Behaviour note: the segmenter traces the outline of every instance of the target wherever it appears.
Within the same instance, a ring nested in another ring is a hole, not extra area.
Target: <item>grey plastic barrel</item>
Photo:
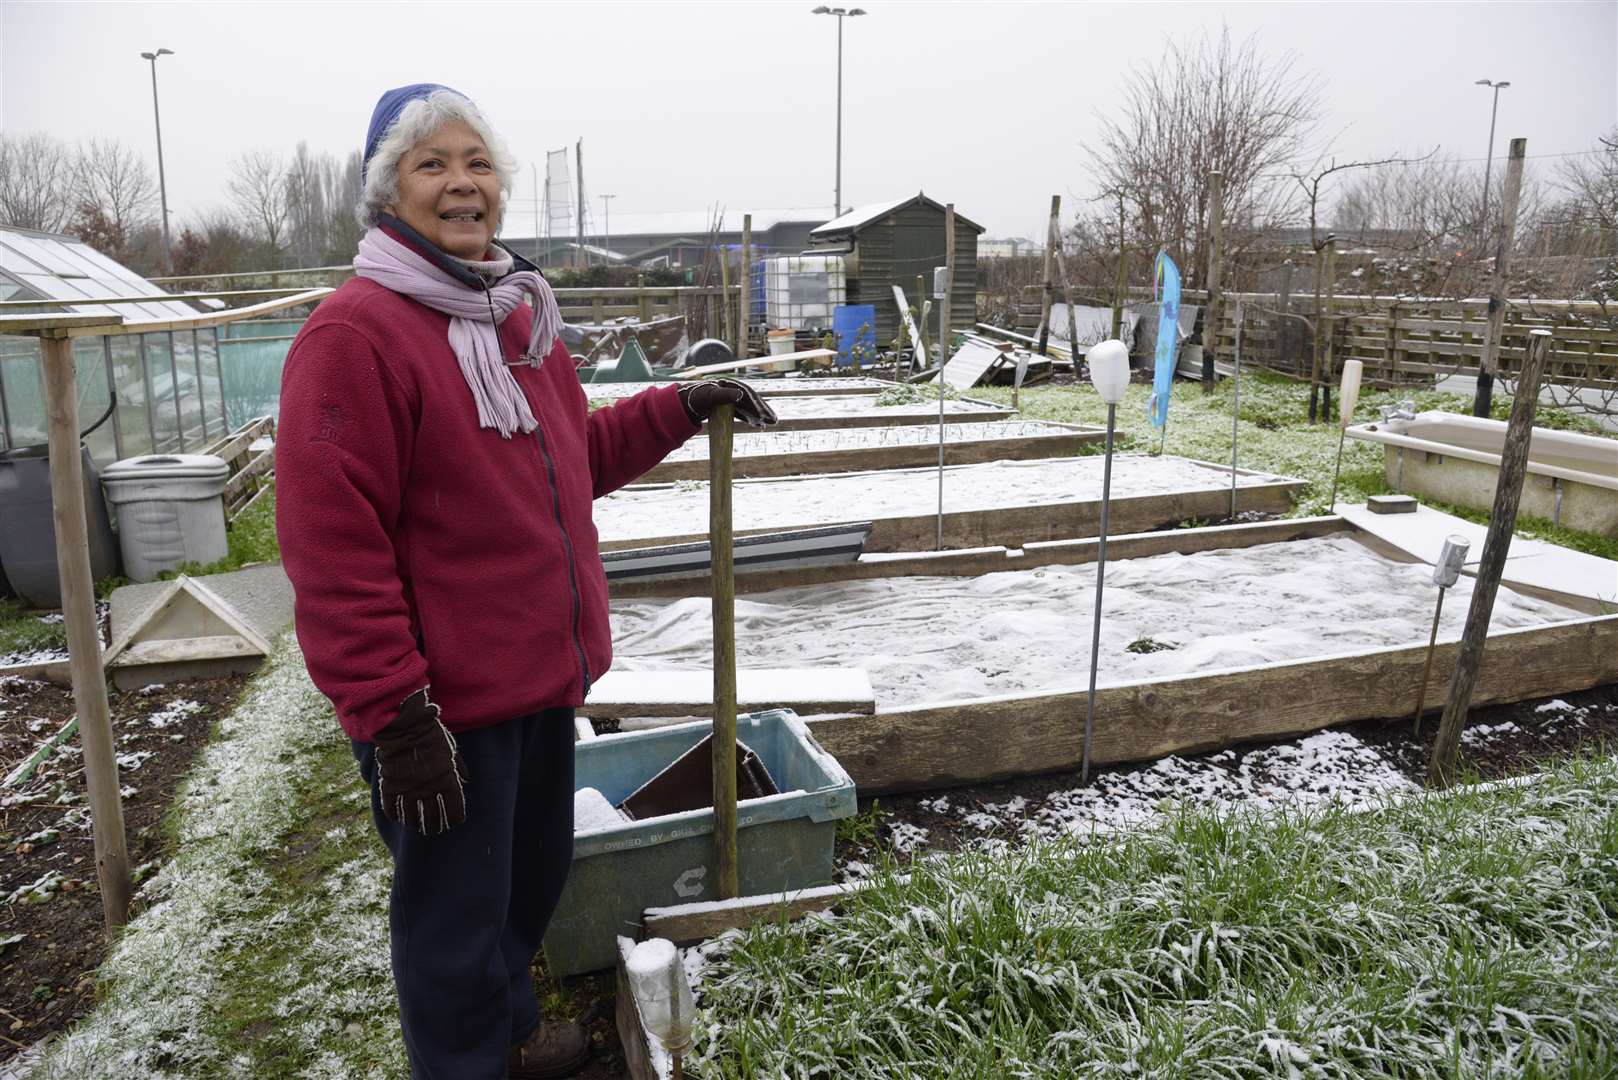
[[[61,602],[47,445],[41,445],[0,452],[0,565],[11,588],[28,605],[43,608],[60,608]],[[87,447],[81,446],[88,541],[92,574],[97,580],[118,572],[118,551],[96,468]]]
[[[125,573],[133,582],[146,582],[185,563],[212,563],[229,553],[222,493],[230,476],[227,463],[214,455],[168,454],[126,459],[110,465],[101,479],[107,500],[116,509]]]

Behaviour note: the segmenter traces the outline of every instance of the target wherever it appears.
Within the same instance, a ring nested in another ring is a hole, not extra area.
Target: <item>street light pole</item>
[[[827,14],[836,16],[838,21],[836,116],[836,162],[834,208],[834,217],[841,215],[841,160],[842,138],[842,49],[843,31],[842,22],[845,17],[854,17],[869,14],[861,8],[846,9],[821,5],[811,11],[815,14]]]
[[[604,225],[605,237],[603,245],[606,252],[606,257],[609,265],[611,265],[610,230],[610,200],[617,196],[614,194],[604,194],[599,196],[603,202],[604,214]]]
[[[153,52],[144,52],[139,55],[150,61],[157,143],[157,154],[159,170],[160,194],[165,273],[172,275],[173,271],[168,208],[166,197],[166,181],[163,158],[160,117],[155,63],[158,57],[165,55],[174,55],[173,51],[166,48],[160,48]]]
[[[1480,231],[1486,231],[1488,227],[1487,219],[1491,176],[1493,147],[1495,135],[1499,91],[1511,85],[1509,81],[1493,82],[1487,78],[1476,81],[1475,85],[1488,86],[1493,88],[1493,99],[1488,149],[1486,160],[1485,177]]]

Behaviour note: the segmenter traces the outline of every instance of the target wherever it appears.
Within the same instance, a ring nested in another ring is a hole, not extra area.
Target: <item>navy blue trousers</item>
[[[505,1080],[510,1048],[526,1039],[541,1021],[529,969],[563,889],[572,860],[574,731],[572,708],[551,709],[455,736],[467,767],[466,822],[443,834],[424,836],[385,819],[380,808],[373,744],[355,742],[352,749],[372,793],[372,818],[395,866],[390,909],[390,951],[404,1037],[414,1080]]]

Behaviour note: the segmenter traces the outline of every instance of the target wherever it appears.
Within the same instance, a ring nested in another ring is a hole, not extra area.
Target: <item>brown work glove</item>
[[[745,383],[734,379],[720,378],[711,380],[704,380],[681,386],[678,391],[682,405],[691,421],[699,424],[707,419],[718,406],[734,405],[736,418],[752,427],[764,427],[777,423],[777,416],[765,399]]]
[[[453,736],[441,722],[439,707],[431,702],[425,688],[405,699],[396,718],[374,736],[377,774],[383,813],[388,819],[419,830],[423,835],[442,833],[466,820],[466,810],[463,786],[468,774]]]

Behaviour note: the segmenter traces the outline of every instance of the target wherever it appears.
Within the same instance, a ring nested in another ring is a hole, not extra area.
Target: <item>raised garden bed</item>
[[[799,432],[755,432],[742,426],[735,435],[733,454],[734,477],[769,477],[937,466],[939,451],[939,431],[937,423]],[[944,425],[945,464],[958,464],[1077,455],[1087,445],[1104,440],[1104,429],[1033,421],[1003,421],[992,423],[956,423]],[[707,480],[709,472],[707,437],[697,436],[681,446],[641,478],[643,483]]]
[[[1133,761],[1308,731],[1353,720],[1407,714],[1414,704],[1434,595],[1425,566],[1382,553],[1381,547],[1348,533],[1252,547],[1119,560],[1109,565],[1109,617],[1104,624],[1093,760],[1099,763]],[[1043,567],[973,578],[903,576],[738,595],[738,660],[746,666],[842,665],[855,649],[877,692],[876,716],[821,718],[811,728],[868,794],[995,780],[1071,767],[1078,759],[1084,711],[1093,576],[1083,567]],[[1502,589],[1496,602],[1492,653],[1510,661],[1486,663],[1473,701],[1480,705],[1576,690],[1618,680],[1618,616],[1589,616],[1589,605],[1572,594],[1555,601]],[[618,669],[696,666],[708,648],[704,605],[694,598],[670,601],[618,601],[614,606]],[[1471,579],[1463,579],[1447,609],[1430,685],[1448,680]],[[1242,530],[1247,543],[1262,544],[1262,526]]]
[[[1006,461],[948,467],[944,473],[945,546],[953,548],[1026,543],[1095,534],[1099,522],[1103,459],[1088,457]],[[748,481],[734,485],[733,528],[741,535],[861,521],[874,524],[864,549],[869,552],[928,551],[935,545],[939,490],[937,469],[917,469]],[[1180,458],[1126,455],[1114,459],[1110,528],[1115,534],[1159,528],[1190,519],[1224,517],[1230,506],[1230,469]],[[706,538],[709,508],[706,483],[625,488],[596,502],[594,517],[603,550],[659,545]],[[1261,473],[1242,472],[1237,476],[1239,508],[1247,512],[1284,513],[1303,482]]]

